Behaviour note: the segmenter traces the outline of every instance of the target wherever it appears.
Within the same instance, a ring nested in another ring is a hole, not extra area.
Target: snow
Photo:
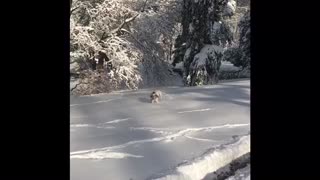
[[[223,167],[227,164],[247,153],[250,151],[250,135],[246,136],[240,137],[240,140],[234,143],[226,145],[222,145],[221,147],[209,149],[204,155],[196,159],[191,162],[187,162],[175,168],[175,170],[169,174],[163,176],[159,178],[155,178],[155,180],[177,180],[181,179],[192,180],[200,180],[204,178],[206,174],[213,172]]]
[[[112,126],[97,125],[89,124],[70,124],[70,128],[72,129],[77,128],[81,128],[79,127],[85,128],[89,127],[94,128],[100,128],[107,129],[116,128]]]
[[[236,9],[236,1],[233,0],[229,0],[226,5],[225,9],[224,10],[224,14],[229,15],[230,14],[231,15],[235,13]]]
[[[70,97],[71,104],[70,109],[71,118],[70,127],[70,166],[71,180],[85,180],[89,179],[102,180],[108,179],[127,180],[131,179],[136,180],[173,177],[187,179],[198,179],[231,161],[250,150],[250,135],[248,135],[250,128],[250,80],[245,80],[224,82],[217,85],[197,87],[173,87],[161,88],[164,97],[159,104],[150,104],[149,99],[149,93],[154,89],[143,89],[135,91],[121,91],[108,94],[101,94],[96,96]]]
[[[236,7],[236,1],[232,0],[230,0],[227,2],[227,6],[230,10],[235,11]]]
[[[115,123],[119,123],[120,122],[129,120],[131,118],[127,118],[123,119],[118,119],[107,122],[106,123],[106,124]]]
[[[188,111],[177,112],[180,113],[187,113],[191,112],[204,111],[208,111],[212,109],[209,108],[205,108],[207,109],[201,109]]]
[[[106,99],[108,100],[104,100],[93,102],[88,103],[76,104],[70,104],[70,107],[74,106],[78,106],[89,105],[99,103],[106,103],[114,100],[116,99]]]
[[[69,158],[73,159],[71,158],[86,159],[100,159],[98,160],[105,159],[121,159],[129,157],[140,158],[144,157],[142,156],[134,155],[125,153],[113,152],[96,152],[94,153],[90,153],[83,155],[74,155]]]

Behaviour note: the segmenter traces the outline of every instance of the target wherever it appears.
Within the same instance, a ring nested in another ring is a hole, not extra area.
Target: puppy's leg
[[[156,103],[156,98],[152,97],[154,98],[151,98],[151,103]]]

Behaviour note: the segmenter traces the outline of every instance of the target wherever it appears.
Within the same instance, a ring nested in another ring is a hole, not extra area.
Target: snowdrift
[[[215,171],[227,165],[238,158],[250,152],[250,135],[246,135],[239,138],[236,136],[234,141],[228,144],[221,145],[217,147],[214,147],[210,149],[201,156],[197,158],[190,162],[186,162],[179,165],[173,169],[168,171],[164,173],[159,174],[152,177],[148,178],[148,180],[199,180],[203,179],[206,175]]]

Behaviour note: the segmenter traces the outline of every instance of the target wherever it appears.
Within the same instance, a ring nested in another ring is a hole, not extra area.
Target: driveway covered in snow
[[[147,89],[135,91],[125,91],[102,95],[79,97],[71,97],[70,111],[71,113],[70,136],[71,180],[104,180],[108,179],[117,180],[142,180],[158,174],[165,174],[181,164],[192,161],[196,158],[202,156],[211,148],[234,141],[235,136],[241,137],[248,134],[250,127],[250,80],[240,80],[221,83],[218,85],[198,87],[180,87],[162,88],[164,98],[159,104],[150,104],[149,95],[152,89]]]

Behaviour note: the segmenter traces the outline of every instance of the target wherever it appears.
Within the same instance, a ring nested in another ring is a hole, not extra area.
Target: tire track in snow
[[[114,152],[104,152],[100,151],[102,152],[90,153],[83,155],[77,155],[71,156],[71,159],[95,159],[99,160],[106,159],[122,159],[130,157],[137,158],[141,158],[145,156],[143,156],[130,154],[126,153]]]
[[[116,128],[113,126],[104,126],[107,124],[112,124],[120,122],[129,120],[130,119],[132,118],[126,118],[124,119],[117,119],[102,123],[96,124],[70,124],[70,128],[79,128],[86,127],[101,128],[107,129]]]
[[[177,112],[180,114],[185,113],[196,112],[209,111],[212,109],[208,108],[207,108],[205,109],[192,110],[188,111],[183,111]]]

